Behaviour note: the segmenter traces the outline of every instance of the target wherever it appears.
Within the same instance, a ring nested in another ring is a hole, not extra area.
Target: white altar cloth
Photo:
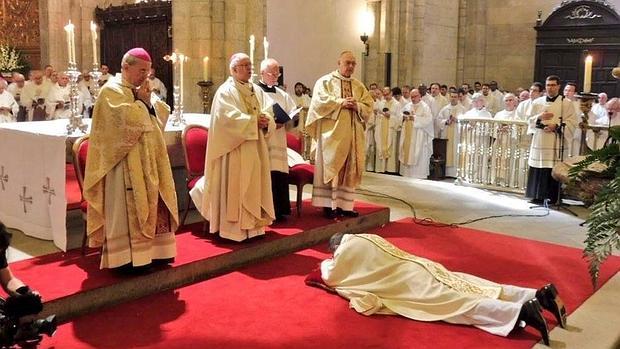
[[[66,175],[65,171],[67,138],[78,138],[85,134],[78,130],[69,136],[66,131],[67,119],[45,121],[10,123],[0,123],[0,220],[8,227],[20,230],[27,235],[46,240],[52,240],[57,247],[66,252],[66,207],[67,203],[65,191]],[[170,122],[165,127],[166,139],[180,139],[180,133],[188,124],[199,124],[208,127],[210,116],[203,114],[183,114],[187,124],[175,126]],[[84,119],[84,123],[89,126],[87,133],[89,132],[91,119]]]

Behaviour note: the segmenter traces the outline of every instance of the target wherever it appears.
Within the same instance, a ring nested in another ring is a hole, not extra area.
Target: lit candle
[[[207,56],[206,55],[203,59],[203,81],[207,81],[209,80],[208,75],[208,71],[209,57]]]
[[[254,35],[250,35],[249,43],[250,45],[250,59],[252,65],[254,62],[254,55],[255,43],[255,39]]]
[[[97,42],[98,35],[97,32],[97,28],[96,24],[92,21],[90,23],[91,36],[92,40],[93,56],[93,64],[94,66],[98,66]]]
[[[186,58],[184,54],[179,54],[178,59],[179,57],[179,93],[180,103],[183,103],[183,70],[184,62]]]
[[[268,57],[268,53],[269,43],[266,38],[265,36],[263,41],[264,51],[264,59],[266,60]]]
[[[592,56],[588,55],[586,58],[585,62],[584,81],[583,91],[586,93],[589,93],[591,89],[591,85],[592,65]]]
[[[68,58],[69,64],[73,63],[74,61],[72,55],[72,41],[73,37],[74,25],[69,20],[69,24],[67,24],[64,28],[66,32],[66,37],[68,54]]]

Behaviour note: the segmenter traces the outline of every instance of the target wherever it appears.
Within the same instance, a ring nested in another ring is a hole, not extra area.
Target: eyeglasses
[[[251,68],[252,66],[252,64],[251,63],[247,63],[245,64],[240,64],[236,65],[236,67],[240,67]]]
[[[266,72],[266,74],[274,78],[278,78],[282,75],[279,72],[277,73]]]

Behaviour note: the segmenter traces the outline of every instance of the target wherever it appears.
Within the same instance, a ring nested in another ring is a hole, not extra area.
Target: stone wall
[[[202,61],[205,56],[209,56],[209,75],[214,84],[213,89],[217,88],[229,75],[228,59],[235,52],[249,52],[249,35],[254,34],[257,39],[255,54],[255,64],[258,64],[263,52],[262,39],[265,33],[266,23],[265,0],[173,0],[172,4],[173,20],[173,46],[181,52],[187,55],[190,60],[185,67],[184,82],[185,93],[184,110],[188,112],[202,112],[202,103],[200,89],[196,84],[203,79],[203,68]]]

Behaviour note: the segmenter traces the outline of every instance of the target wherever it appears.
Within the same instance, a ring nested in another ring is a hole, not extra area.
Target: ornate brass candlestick
[[[585,155],[587,149],[586,136],[588,125],[588,117],[592,107],[593,102],[598,99],[598,95],[594,93],[585,92],[581,92],[575,96],[580,100],[580,108],[583,114],[581,120],[579,124],[579,128],[581,129],[581,135],[580,144],[579,155]]]
[[[210,81],[200,81],[196,84],[201,87],[201,93],[203,109],[203,113],[205,114],[209,114],[211,109],[212,102],[214,93],[213,90],[213,82],[209,80]]]

